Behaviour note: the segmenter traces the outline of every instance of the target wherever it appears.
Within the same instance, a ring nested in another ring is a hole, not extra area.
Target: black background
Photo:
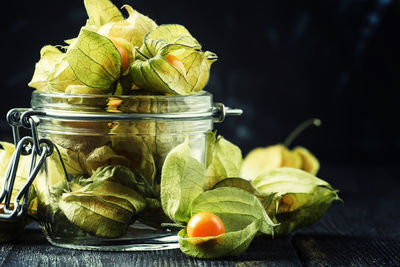
[[[270,145],[283,142],[292,129],[308,118],[317,117],[322,120],[322,127],[309,129],[296,139],[293,145],[302,145],[309,148],[320,160],[323,167],[324,162],[363,163],[368,164],[393,163],[397,162],[400,145],[400,135],[396,132],[399,113],[397,93],[400,88],[399,51],[400,2],[387,0],[352,1],[348,0],[276,1],[269,0],[225,1],[207,0],[194,2],[179,0],[157,1],[131,0],[114,1],[115,5],[129,4],[142,13],[154,19],[158,24],[177,23],[186,26],[203,46],[203,50],[214,51],[220,58],[212,67],[210,80],[206,90],[214,94],[214,100],[235,108],[241,108],[245,111],[241,118],[231,117],[216,127],[221,134],[241,147],[244,155],[253,147]],[[0,131],[2,140],[11,140],[11,132],[5,120],[6,111],[14,107],[28,107],[32,90],[27,85],[33,74],[35,62],[39,60],[39,49],[46,44],[63,44],[63,40],[76,36],[87,17],[82,1],[23,1],[3,2],[1,17],[1,90]]]

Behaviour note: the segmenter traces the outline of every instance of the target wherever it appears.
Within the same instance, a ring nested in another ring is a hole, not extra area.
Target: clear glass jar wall
[[[163,213],[159,197],[161,170],[166,156],[170,150],[188,138],[193,157],[204,163],[206,134],[212,127],[213,122],[211,116],[199,116],[212,110],[212,94],[204,92],[190,96],[111,96],[52,94],[33,92],[31,105],[34,110],[44,111],[47,115],[40,117],[38,128],[39,137],[51,139],[55,147],[55,151],[47,160],[35,182],[38,199],[38,219],[43,231],[50,242],[55,245],[73,248],[111,250],[141,250],[169,248],[177,245],[175,235],[170,229],[163,227],[165,223],[171,223]]]

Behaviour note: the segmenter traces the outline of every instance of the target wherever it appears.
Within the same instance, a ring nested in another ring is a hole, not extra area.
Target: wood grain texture
[[[319,176],[341,190],[339,194],[343,202],[334,202],[323,218],[311,226],[299,230],[286,237],[272,239],[265,236],[260,236],[254,239],[248,250],[239,256],[214,260],[198,260],[185,255],[179,249],[171,250],[143,252],[103,252],[71,250],[50,246],[37,227],[33,225],[27,229],[19,241],[12,243],[0,244],[0,266],[139,266],[271,266],[400,266],[400,200],[397,191],[400,186],[400,180],[395,166],[350,166],[328,165],[323,166]]]
[[[135,266],[139,267],[148,266],[298,266],[300,263],[288,237],[271,239],[272,238],[262,236],[255,238],[248,250],[241,255],[236,257],[232,257],[215,260],[202,260],[194,259],[182,253],[179,249],[143,252],[108,252],[86,251],[75,250],[60,248],[49,245],[36,225],[25,231],[25,234],[19,241],[12,244],[4,244],[0,246],[0,266],[67,266]]]
[[[292,242],[297,251],[302,264],[308,266],[400,266],[400,212],[398,208],[400,204],[400,198],[396,192],[400,186],[398,177],[394,167],[377,167],[369,166],[368,168],[360,167],[342,167],[340,171],[328,168],[327,173],[336,175],[334,182],[340,184],[339,188],[343,188],[341,195],[343,203],[335,202],[322,219],[310,227],[302,229],[292,235]]]

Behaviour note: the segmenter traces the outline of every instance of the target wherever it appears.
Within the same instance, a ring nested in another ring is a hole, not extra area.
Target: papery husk
[[[120,11],[111,1],[107,0],[84,0],[85,8],[89,18],[89,25],[93,25],[97,28],[110,22],[115,22],[122,21],[124,18]]]
[[[114,101],[118,100],[119,104],[113,108],[117,109],[119,112],[128,113],[142,113],[146,114],[149,113],[153,114],[155,113],[159,113],[162,108],[162,106],[166,106],[166,104],[163,105],[163,104],[158,101],[156,97],[150,95],[148,96],[137,96],[132,99],[128,98],[120,98],[117,96],[110,97],[107,105],[110,106],[110,101]]]
[[[55,147],[55,151],[47,159],[35,179],[35,189],[37,193],[37,216],[40,221],[43,222],[42,226],[42,230],[51,236],[55,235],[59,237],[63,236],[64,237],[69,238],[72,236],[83,236],[86,234],[67,219],[59,207],[59,201],[63,193],[71,191],[71,189],[68,180],[70,178],[66,172]]]
[[[271,207],[266,207],[269,216],[277,220],[279,224],[275,229],[275,234],[282,235],[287,234],[299,228],[307,226],[313,223],[323,216],[333,200],[339,200],[337,190],[334,190],[330,184],[305,171],[294,168],[277,168],[264,173],[252,181],[253,186],[260,192],[268,196],[274,194],[273,202],[271,202]]]
[[[88,170],[86,164],[86,159],[88,155],[87,153],[67,149],[61,146],[55,145],[56,147],[55,146],[56,151],[55,152],[60,154],[62,161],[67,173],[74,176],[79,175],[83,175],[88,173]]]
[[[293,149],[293,152],[299,154],[302,160],[302,164],[301,169],[306,171],[314,175],[316,175],[317,174],[320,167],[320,164],[317,158],[307,149],[303,147],[299,146]]]
[[[40,54],[40,60],[36,63],[35,70],[32,80],[28,83],[28,87],[29,86],[43,92],[64,92],[68,86],[73,85],[80,84],[80,81],[76,77],[69,65],[67,61],[66,54],[61,51],[56,47],[49,45],[42,47]]]
[[[75,152],[81,152],[88,153],[99,147],[103,146],[110,141],[110,137],[105,135],[109,132],[110,126],[108,122],[86,121],[70,121],[66,120],[64,121],[54,121],[53,124],[54,125],[58,124],[65,134],[61,133],[53,133],[49,134],[49,139],[56,144],[66,149],[71,150]]]
[[[66,53],[66,57],[69,65],[80,82],[87,86],[101,90],[104,94],[112,93],[115,89],[115,83],[120,77],[122,73],[122,60],[121,55],[113,43],[109,38],[86,29],[82,28],[76,40],[71,43]]]
[[[218,58],[215,54],[209,51],[203,52],[200,45],[183,26],[174,24],[162,25],[154,29],[145,36],[144,42],[135,61],[131,65],[129,74],[135,84],[140,88],[155,92],[166,93],[176,95],[189,95],[201,90],[208,83],[210,66]],[[182,73],[179,69],[169,63],[165,58],[168,54],[172,54],[182,63],[186,70],[186,74]]]
[[[137,47],[141,47],[143,43],[143,39],[146,34],[150,31],[157,27],[157,25],[154,21],[135,10],[129,5],[125,5],[121,8],[123,8],[127,11],[129,16],[124,20],[114,22],[110,22],[106,24],[99,28],[98,33],[106,36],[112,38],[119,38],[124,39],[130,42],[133,46]]]
[[[155,136],[155,121],[132,121],[130,122],[120,122],[112,128],[111,132],[118,135],[116,136],[111,137],[111,148],[116,153],[125,157],[131,162],[135,169],[139,172],[152,184],[156,173],[156,168],[153,156],[147,142],[146,135]],[[129,135],[119,135],[122,133],[129,133]]]
[[[157,170],[160,172],[166,158],[169,152],[174,148],[180,144],[185,140],[185,135],[177,133],[181,132],[182,134],[187,128],[184,121],[178,121],[170,122],[157,121],[156,127],[157,131],[157,135],[155,137],[154,146],[152,146],[152,151],[155,159]]]
[[[130,204],[129,207],[123,206],[125,209],[129,210],[132,214],[136,214],[140,212],[144,209],[145,205],[145,201],[143,197],[137,192],[131,188],[124,186],[121,183],[108,181],[96,186],[92,184],[87,186],[80,189],[79,192],[82,192],[99,196],[106,199],[108,197],[114,197],[127,200]]]
[[[97,169],[88,180],[90,183],[78,191],[99,196],[111,196],[124,199],[130,202],[133,208],[131,212],[136,214],[144,209],[145,205],[145,200],[139,192],[141,191],[140,184],[140,178],[135,176],[135,174],[128,167],[120,165],[107,165],[109,166],[104,166]]]
[[[100,167],[111,165],[115,166],[116,165],[123,165],[128,167],[132,166],[129,160],[125,157],[117,154],[108,146],[103,146],[98,148],[97,148],[90,153],[86,159],[86,167],[88,170],[89,174],[93,174],[91,173]]]
[[[217,137],[216,132],[208,132],[206,142],[206,151],[207,155],[206,160],[206,179],[205,188],[209,189],[213,188],[215,184],[229,177],[239,177],[242,160],[242,154],[240,148],[235,145],[227,140],[220,136]]]
[[[80,193],[64,193],[59,204],[60,208],[71,222],[88,232],[95,234],[96,236],[110,238],[116,238],[122,236],[126,231],[129,223],[132,217],[132,213],[123,207],[131,204],[126,200],[118,198],[103,198],[95,195]]]
[[[284,167],[301,168],[302,164],[302,159],[299,154],[291,151],[281,144],[270,146],[263,148],[259,147],[252,150],[247,154],[242,163],[240,177],[250,180],[253,180],[263,173],[276,168]]]

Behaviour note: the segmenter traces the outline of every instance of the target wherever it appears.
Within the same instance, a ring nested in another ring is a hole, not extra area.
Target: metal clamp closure
[[[222,103],[214,103],[214,107],[212,115],[214,122],[219,123],[223,122],[226,116],[239,116],[243,114],[243,110],[239,109],[232,109],[228,107],[227,107]]]
[[[47,157],[51,155],[54,147],[50,140],[46,139],[39,139],[37,133],[36,126],[38,122],[33,116],[38,114],[32,110],[20,109],[12,109],[7,115],[7,120],[13,130],[13,138],[16,148],[12,156],[4,177],[3,186],[0,192],[0,203],[4,203],[3,208],[4,214],[0,213],[0,219],[11,219],[21,217],[25,212],[28,206],[30,187]],[[26,182],[19,190],[14,200],[11,199],[14,187],[19,161],[22,156],[27,156],[31,154],[31,163],[28,176]],[[26,136],[20,139],[19,130],[20,126],[31,130],[33,136]],[[37,162],[37,156],[39,156],[39,161]]]

